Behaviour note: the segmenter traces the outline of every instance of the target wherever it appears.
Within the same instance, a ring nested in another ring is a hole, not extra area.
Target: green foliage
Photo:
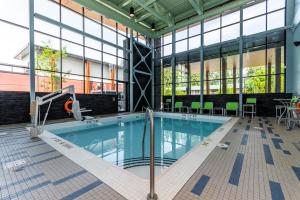
[[[45,91],[50,91],[52,92],[58,90],[60,86],[60,81],[61,77],[56,73],[59,71],[57,67],[59,61],[60,61],[61,56],[62,58],[66,57],[66,50],[65,46],[61,51],[54,50],[51,45],[51,41],[49,40],[48,42],[44,42],[44,45],[38,51],[36,57],[36,69],[39,70],[43,71],[46,77],[41,84],[44,88]]]

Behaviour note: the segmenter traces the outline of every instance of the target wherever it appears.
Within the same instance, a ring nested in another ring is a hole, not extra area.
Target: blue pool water
[[[148,124],[145,143],[144,157],[143,158],[142,141],[144,123],[144,119],[135,119],[125,122],[118,122],[108,125],[80,128],[68,128],[52,130],[50,131],[66,140],[79,146],[103,159],[111,162],[116,165],[126,168],[147,165],[149,162],[149,147],[150,143],[149,138],[149,122]],[[198,144],[215,130],[223,124],[220,123],[206,122],[191,120],[177,119],[158,117],[154,117],[155,133],[155,158],[156,165],[163,166],[169,166]]]

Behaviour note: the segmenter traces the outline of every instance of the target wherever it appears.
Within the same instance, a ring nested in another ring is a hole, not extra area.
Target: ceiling
[[[98,12],[105,16],[125,25],[135,30],[152,38],[158,37],[173,30],[184,27],[190,24],[196,23],[206,18],[208,18],[229,10],[239,7],[254,0],[73,0],[76,2],[91,10]],[[129,16],[130,7],[134,7],[134,17]],[[152,24],[154,24],[155,30],[150,29]]]

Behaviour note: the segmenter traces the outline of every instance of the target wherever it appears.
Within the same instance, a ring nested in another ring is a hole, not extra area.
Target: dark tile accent
[[[259,123],[260,128],[263,128],[263,124],[261,123]]]
[[[247,131],[251,130],[250,129],[250,125],[247,125],[245,129]]]
[[[233,132],[233,133],[237,133],[238,129],[234,129]]]
[[[271,192],[272,200],[285,200],[285,199],[282,189],[280,185],[280,183],[272,181],[269,181],[269,184]]]
[[[294,172],[297,177],[299,182],[300,182],[300,168],[298,167],[296,167],[292,166],[292,168]]]
[[[261,130],[261,138],[266,139],[266,132],[263,130]]]
[[[83,174],[86,173],[86,170],[82,170],[80,171],[65,177],[61,179],[57,180],[53,182],[53,185],[57,185],[63,183],[67,181]]]
[[[242,168],[244,157],[244,155],[240,153],[238,153],[232,169],[231,174],[229,179],[229,183],[237,186],[239,184],[239,180]]]
[[[263,147],[265,158],[266,163],[269,164],[274,165],[273,158],[270,150],[269,145],[263,144]]]
[[[280,137],[280,135],[278,134],[273,134],[277,137]]]
[[[47,143],[43,142],[41,143],[29,146],[22,147],[25,148],[30,148],[42,145],[45,145]]]
[[[191,191],[193,193],[199,196],[200,196],[208,182],[210,178],[211,177],[205,176],[207,175],[202,175],[201,177],[195,185]]]
[[[0,188],[2,188],[2,189],[6,187],[10,187],[16,185],[16,184],[20,184],[31,180],[34,179],[41,177],[45,175],[44,173],[41,173],[28,177],[25,178],[14,182],[9,183],[6,185],[1,186]]]
[[[280,145],[280,143],[283,143],[283,140],[279,138],[273,138],[271,139],[273,143],[273,144],[276,149],[280,149],[281,150],[282,149]]]
[[[244,134],[241,141],[241,145],[247,145],[248,138],[248,134]]]
[[[3,196],[1,200],[8,200],[18,198],[16,197],[20,198],[20,196],[32,191],[43,187],[49,184],[51,184],[51,181],[47,181],[43,182],[28,188],[17,192],[13,194],[9,194],[11,195],[3,198]]]
[[[31,155],[32,159],[34,157],[36,157],[50,153],[55,152],[56,152],[56,150],[53,150],[49,151],[37,154],[33,155]]]
[[[268,132],[271,134],[273,134],[273,131],[271,127],[267,127]]]
[[[286,150],[283,150],[283,153],[289,155],[291,155],[290,151]]]
[[[300,150],[300,142],[296,143],[295,141],[294,143],[292,143],[299,152]]]
[[[51,160],[57,159],[63,157],[63,155],[57,155],[59,156],[55,156],[50,158],[35,162],[31,164],[30,165],[30,166],[34,165],[39,164],[50,161]]]
[[[99,180],[97,180],[97,181],[86,186],[68,195],[61,199],[62,200],[73,200],[86,193],[102,184],[102,183],[104,183]]]

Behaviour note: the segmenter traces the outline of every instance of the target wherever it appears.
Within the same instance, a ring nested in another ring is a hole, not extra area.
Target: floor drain
[[[3,164],[3,168],[6,169],[12,169],[14,171],[18,171],[22,170],[25,166],[26,164],[26,160],[24,159],[19,159],[21,160],[17,160]]]

